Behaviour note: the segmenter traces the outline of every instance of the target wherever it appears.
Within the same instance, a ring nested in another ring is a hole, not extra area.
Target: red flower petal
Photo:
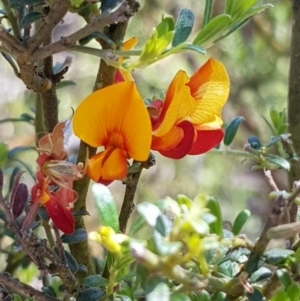
[[[222,140],[224,136],[224,132],[221,128],[217,130],[205,131],[197,131],[197,136],[195,141],[194,142],[192,147],[188,153],[190,155],[196,155],[201,154],[207,152],[218,145]]]
[[[61,203],[59,199],[52,195],[51,199],[45,204],[46,209],[48,213],[48,214],[57,228],[63,232],[67,234],[70,234],[74,232],[75,228],[75,221],[71,210],[67,208],[62,204]]]
[[[174,128],[180,128],[183,132],[183,136],[182,138],[177,145],[172,148],[168,149],[157,149],[162,155],[173,159],[180,159],[184,157],[184,156],[188,154],[193,144],[195,133],[194,127],[191,123],[187,121],[184,121],[180,123]],[[173,134],[169,135],[167,135],[169,134],[165,135],[166,143],[168,138],[167,136],[172,139]],[[164,136],[158,138],[163,139],[164,139]],[[171,130],[170,133],[172,132]]]

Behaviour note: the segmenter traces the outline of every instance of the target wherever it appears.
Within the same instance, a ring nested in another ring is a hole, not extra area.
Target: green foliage
[[[227,125],[227,126],[225,130],[225,134],[223,142],[224,142],[224,145],[229,146],[232,142],[233,141],[236,134],[241,123],[244,119],[243,117],[239,116],[235,118]]]
[[[74,244],[82,242],[87,240],[87,233],[85,229],[76,229],[74,233],[72,234],[64,234],[61,236],[61,240],[63,243],[70,244]]]
[[[37,21],[45,17],[45,15],[44,14],[39,12],[33,11],[24,16],[24,17],[21,22],[21,27],[24,28],[28,27],[28,26]]]
[[[94,184],[93,188],[92,186],[92,191],[94,196],[95,202],[97,206],[99,215],[100,215],[101,219],[103,225],[111,227],[114,231],[118,232],[119,230],[119,226],[118,215],[116,205],[112,195],[109,190],[105,190],[101,189],[101,185]]]

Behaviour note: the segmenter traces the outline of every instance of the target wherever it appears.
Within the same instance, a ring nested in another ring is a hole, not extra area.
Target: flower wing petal
[[[169,132],[174,125],[182,120],[193,111],[196,105],[195,101],[191,95],[189,87],[185,84],[189,81],[189,79],[185,71],[180,70],[176,75],[172,81],[168,89],[162,110],[160,115],[156,122],[154,123],[152,128],[155,136],[162,136]]]
[[[192,96],[195,98],[197,105],[194,110],[189,116],[191,122],[197,125],[214,121],[216,116],[221,117],[221,111],[228,98],[230,82],[225,68],[218,60],[210,59],[192,76],[187,84],[190,88]]]
[[[188,153],[190,155],[198,155],[207,152],[218,145],[222,140],[224,136],[224,132],[221,128],[217,130],[213,130],[197,131],[197,136],[194,142],[192,147]]]

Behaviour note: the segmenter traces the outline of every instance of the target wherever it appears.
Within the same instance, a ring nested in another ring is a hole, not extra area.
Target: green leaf
[[[11,159],[13,157],[24,151],[29,151],[31,150],[36,151],[36,148],[31,146],[22,146],[20,147],[16,147],[10,150],[7,154],[7,158]]]
[[[67,262],[68,266],[73,274],[74,274],[78,271],[79,267],[77,261],[73,255],[71,255],[71,253],[67,251],[65,251],[65,255]]]
[[[174,36],[172,42],[172,46],[175,47],[180,44],[186,41],[190,34],[192,30],[194,23],[194,15],[191,10],[183,8],[180,12],[178,19],[175,26],[175,31]]]
[[[102,225],[111,227],[115,232],[119,232],[119,225],[117,208],[114,199],[112,195],[107,187],[101,184],[94,184],[92,187],[92,191],[98,210],[100,216],[102,221]]]
[[[240,264],[234,261],[229,260],[225,262],[224,262],[218,266],[218,272],[222,274],[232,278],[233,277],[239,272],[240,268]]]
[[[81,229],[76,229],[74,233],[72,234],[63,234],[61,237],[62,244],[63,243],[70,244],[74,244],[82,242],[87,240],[87,233],[85,229],[83,229],[79,228]]]
[[[171,296],[170,301],[191,301],[191,299],[185,294],[176,292],[176,293],[171,294]]]
[[[203,19],[203,26],[201,27],[205,27],[206,24],[211,20],[213,7],[213,0],[205,0],[205,5]]]
[[[56,296],[57,298],[56,293],[53,287],[51,286],[44,286],[43,288],[42,286],[42,291],[48,296],[56,298]]]
[[[43,13],[35,11],[33,11],[24,16],[24,17],[21,22],[21,27],[24,28],[28,27],[31,24],[45,17],[45,15]]]
[[[211,299],[210,295],[207,291],[203,290],[202,290],[198,292],[196,297],[195,300],[196,301],[211,301]]]
[[[231,16],[226,14],[221,14],[223,15],[219,15],[211,20],[198,34],[193,42],[193,44],[198,45],[200,45],[212,38],[218,33],[223,30],[227,27],[231,20]]]
[[[146,301],[158,301],[156,300],[165,301],[169,301],[170,299],[170,290],[168,286],[163,280],[163,279],[158,277],[156,278],[152,278],[146,283],[145,287]]]
[[[293,283],[289,285],[286,291],[286,292],[289,297],[291,301],[299,301],[300,299],[300,288],[299,284],[295,283]]]
[[[209,209],[211,214],[212,214],[216,217],[216,221],[213,221],[215,222],[209,224],[210,230],[210,232],[215,234],[221,237],[223,236],[223,228],[222,223],[223,225],[222,214],[221,209],[219,203],[215,198],[211,197],[210,197],[207,202],[206,207],[207,208]]]
[[[239,213],[235,219],[233,224],[232,231],[234,235],[238,235],[250,217],[251,216],[251,212],[249,210],[245,209]]]
[[[267,118],[261,115],[261,116],[264,120],[270,129],[273,135],[276,135],[276,131],[269,121],[268,122]]]
[[[103,290],[102,290],[98,288],[87,288],[79,293],[76,299],[78,301],[97,301],[106,294],[105,293]]]
[[[142,216],[138,216],[133,222],[130,228],[129,232],[129,236],[131,236],[131,237],[136,235],[146,224],[144,218]]]
[[[249,279],[250,283],[254,283],[270,278],[272,275],[272,271],[269,269],[265,267],[261,267],[253,273]]]
[[[44,0],[9,0],[10,5],[12,8],[16,8],[23,7],[26,5],[40,5],[44,3]]]
[[[27,122],[35,121],[35,119],[32,115],[25,113],[23,113],[19,116],[25,120],[23,121],[29,121]]]
[[[270,301],[290,301],[289,297],[287,296],[286,292],[285,292],[281,290],[279,291],[277,291]]]
[[[198,45],[188,44],[190,43],[185,43],[181,49],[184,50],[189,50],[194,51],[202,55],[206,55],[206,49],[203,47]]]
[[[265,10],[266,9],[271,8],[274,6],[271,4],[265,4],[257,6],[251,8],[240,17],[243,18],[243,19],[248,21],[250,18],[259,13]]]
[[[116,49],[116,46],[114,42],[105,34],[101,32],[95,32],[79,40],[79,44],[81,45],[85,45],[87,44],[94,39],[100,39],[106,43],[113,49]]]
[[[292,284],[292,280],[288,270],[284,269],[278,269],[277,271],[276,269],[276,274],[280,281],[286,289],[288,287]]]
[[[224,145],[229,146],[232,142],[242,121],[246,119],[243,118],[245,117],[239,116],[235,118],[229,123],[225,130],[225,134],[224,139],[223,141]]]
[[[120,299],[122,301],[132,301],[132,299],[131,298],[127,296],[122,294],[118,294],[117,297],[118,298],[114,300],[119,300]]]
[[[78,267],[78,271],[85,273],[87,273],[88,270],[86,266],[81,264],[79,264]]]
[[[249,273],[247,274],[251,274],[253,273],[257,270],[265,263],[263,259],[261,254],[255,254],[251,256],[250,256],[248,261],[245,263],[244,268],[245,272]]]
[[[294,254],[294,251],[290,250],[281,249],[277,248],[274,248],[270,250],[264,253],[264,254],[266,257],[266,262],[270,264],[276,265],[276,264],[284,262],[290,255]]]
[[[270,117],[275,129],[276,129],[280,126],[281,122],[281,118],[280,117],[279,112],[278,112],[275,110],[270,110],[269,115],[270,113]]]
[[[172,228],[171,221],[164,215],[159,215],[157,218],[155,226],[155,230],[159,232],[161,235],[165,237],[168,236]]]
[[[226,13],[227,13],[233,17],[233,19],[236,19],[245,13],[251,8],[259,2],[259,0],[242,0],[236,1],[231,1],[231,2],[229,7],[226,7]]]
[[[174,29],[174,19],[170,16],[164,16],[162,20],[156,28],[157,36],[158,38],[163,36],[167,35],[169,31],[173,31]]]
[[[265,301],[265,298],[259,290],[255,288],[253,293],[248,293],[247,295],[248,301]]]
[[[211,298],[212,301],[227,301],[226,297],[226,293],[222,292],[217,292],[219,293],[214,294]]]
[[[22,299],[19,295],[15,294],[13,294],[13,300],[16,301],[22,301]]]
[[[147,202],[144,202],[137,205],[137,210],[139,213],[144,219],[150,227],[154,228],[156,225],[157,218],[162,214],[159,208],[155,205],[151,203]]]
[[[87,287],[97,287],[106,286],[108,284],[108,280],[100,275],[90,275],[84,279],[84,285]]]
[[[8,149],[6,144],[2,143],[0,143],[0,167],[3,167],[3,165],[7,157],[8,153]]]
[[[270,154],[266,154],[264,158],[267,160],[265,167],[271,169],[282,168],[288,171],[290,170],[290,163],[285,159],[281,157],[274,155]],[[271,164],[268,164],[269,163]]]

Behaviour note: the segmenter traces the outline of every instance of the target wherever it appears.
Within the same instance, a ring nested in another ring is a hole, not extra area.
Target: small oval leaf
[[[239,127],[242,121],[246,119],[243,118],[245,117],[239,116],[235,118],[229,123],[230,124],[226,127],[225,132],[224,141],[224,145],[229,146],[232,142],[233,141]]]
[[[192,30],[194,23],[194,15],[192,11],[188,9],[184,8],[180,11],[180,13],[178,19],[175,26],[175,31],[174,36],[172,42],[172,46],[174,47],[186,41],[186,40],[189,36]]]
[[[105,295],[105,292],[102,290],[98,288],[88,288],[79,293],[76,300],[79,301],[96,301],[98,300]]]
[[[33,11],[24,16],[24,17],[21,22],[21,27],[24,28],[28,27],[31,24],[45,17],[45,15],[43,13],[35,11]]]
[[[61,240],[63,243],[70,244],[74,244],[82,242],[87,240],[87,233],[85,229],[76,229],[74,233],[72,234],[64,234],[61,236]]]
[[[213,222],[209,224],[210,230],[210,232],[219,235],[221,238],[223,235],[223,228],[222,223],[223,225],[222,214],[221,209],[219,203],[215,198],[211,197],[209,197],[206,206],[210,211],[210,213],[216,217],[216,220]]]
[[[92,191],[98,210],[100,216],[102,221],[102,225],[111,227],[115,232],[119,232],[119,224],[117,208],[114,199],[112,195],[107,187],[101,184],[94,184],[92,187]]]
[[[249,210],[245,209],[239,213],[235,219],[233,224],[232,231],[234,235],[238,235],[250,217],[251,216],[251,212]]]
[[[27,185],[23,183],[20,183],[17,188],[14,198],[13,203],[12,201],[13,206],[12,207],[12,211],[14,218],[18,218],[21,214],[23,211],[29,196]]]
[[[137,205],[137,210],[139,213],[145,220],[150,227],[155,227],[158,216],[159,216],[162,214],[159,208],[155,205],[151,203],[147,202],[144,202]]]
[[[106,286],[108,284],[108,280],[100,275],[90,275],[84,279],[84,285],[87,287],[97,287]]]

